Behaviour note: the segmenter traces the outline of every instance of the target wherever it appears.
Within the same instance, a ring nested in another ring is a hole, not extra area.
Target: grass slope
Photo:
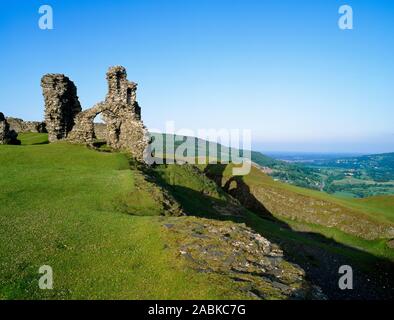
[[[189,215],[199,216],[204,215],[211,219],[228,220],[245,223],[250,227],[271,241],[279,244],[285,251],[286,259],[299,265],[306,271],[307,277],[323,288],[324,292],[334,299],[371,299],[392,297],[392,285],[386,286],[394,279],[392,269],[394,258],[394,250],[387,245],[387,239],[381,238],[370,240],[342,230],[336,226],[327,226],[323,224],[314,223],[280,214],[276,211],[278,203],[271,204],[269,200],[258,197],[258,191],[264,193],[274,189],[282,205],[286,206],[288,200],[292,198],[301,198],[303,202],[305,195],[309,195],[309,199],[317,203],[321,198],[314,198],[315,191],[300,188],[277,182],[254,167],[251,174],[242,178],[245,183],[244,187],[239,189],[242,195],[239,200],[247,200],[246,194],[252,197],[256,196],[270,211],[271,217],[264,218],[254,209],[247,210],[237,202],[233,202],[226,195],[222,189],[211,184],[212,180],[207,178],[203,171],[215,171],[219,174],[223,173],[223,181],[229,181],[231,165],[222,172],[221,165],[201,166],[199,173],[191,169],[189,165],[178,166],[168,165],[161,165],[154,169],[160,182],[168,185],[174,196],[181,204]],[[346,264],[352,266],[358,283],[357,289],[351,293],[338,290],[338,267]],[[324,206],[314,214],[315,221],[319,221],[319,217],[325,210],[327,206],[337,208],[342,202],[338,199],[320,192],[315,193],[324,197]],[[353,223],[359,219],[370,219],[369,215],[358,207],[359,211],[343,206],[344,216],[351,215]],[[295,203],[290,207],[288,212],[302,211],[306,208]],[[254,202],[246,202],[247,207]],[[373,221],[379,225],[379,219]],[[230,182],[230,193],[233,184]]]
[[[0,268],[4,271],[0,277],[0,298],[160,298],[164,299],[189,298],[246,298],[231,283],[219,275],[197,273],[186,266],[179,257],[162,227],[165,217],[159,217],[163,212],[160,197],[155,196],[157,188],[148,183],[141,172],[131,168],[126,155],[119,153],[106,153],[90,150],[85,147],[60,143],[45,145],[45,135],[30,134],[21,136],[22,146],[0,146],[0,153],[0,250]],[[289,199],[300,200],[289,210],[302,212],[304,199],[315,202],[323,201],[328,206],[345,208],[345,215],[383,225],[391,224],[393,199],[384,197],[359,200],[339,199],[323,193],[276,182],[256,168],[247,176],[242,178],[247,190],[270,210],[272,218],[268,220],[243,207],[204,174],[204,170],[213,170],[224,182],[230,178],[231,166],[212,165],[208,168],[200,165],[200,171],[191,165],[159,165],[150,173],[162,187],[166,188],[190,215],[245,223],[270,240],[280,243],[289,259],[308,270],[308,275],[329,291],[337,288],[337,264],[350,263],[360,269],[380,274],[381,257],[394,261],[393,250],[388,248],[384,239],[369,240],[342,230],[337,226],[328,226],[319,222],[319,210],[308,219],[281,214],[280,205],[286,205]],[[43,291],[37,289],[38,267],[47,263],[54,268],[56,290]],[[286,197],[282,204],[263,197],[270,192]],[[375,295],[367,286],[363,293]],[[340,292],[333,298],[342,298]]]
[[[219,276],[199,274],[185,267],[175,251],[165,245],[168,241],[162,231],[160,212],[153,202],[149,188],[137,188],[136,181],[139,173],[130,169],[127,157],[120,153],[102,153],[79,146],[60,143],[45,145],[45,135],[21,135],[23,146],[0,146],[0,270],[0,299],[20,299],[43,298],[72,299],[87,298],[168,299],[193,298],[197,299],[242,298],[233,288],[231,283],[224,281]],[[43,265],[51,265],[54,272],[54,290],[38,290],[38,268]],[[130,211],[141,214],[147,212],[150,216],[129,215]]]
[[[384,234],[379,232],[383,230],[391,230],[394,226],[392,222],[394,210],[392,197],[381,196],[368,199],[343,199],[334,197],[328,194],[275,181],[256,168],[252,168],[252,173],[242,179],[250,189],[252,194],[268,208],[272,215],[298,229],[311,230],[344,244],[365,250],[373,254],[394,260],[394,250],[387,247],[386,243],[389,238]],[[228,166],[224,172],[224,180],[229,179],[231,172],[231,166]],[[336,219],[342,223],[336,224]]]
[[[20,140],[22,145],[31,145],[48,144],[48,134],[34,133],[24,133],[18,135],[18,139]]]

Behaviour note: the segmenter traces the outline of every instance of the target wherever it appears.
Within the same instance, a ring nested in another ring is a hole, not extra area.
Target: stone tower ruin
[[[64,97],[64,93],[65,80],[56,82],[56,85],[52,84],[54,75],[47,75],[42,78],[42,84],[45,101],[47,130],[51,136],[53,141],[64,139],[74,143],[80,143],[93,146],[96,139],[94,120],[98,114],[104,120],[106,128],[105,133],[105,139],[108,146],[115,150],[121,150],[129,152],[137,159],[142,161],[147,150],[149,139],[148,133],[141,120],[141,110],[136,99],[136,94],[137,84],[127,80],[127,76],[126,69],[121,66],[110,67],[107,73],[108,91],[105,101],[99,102],[91,108],[83,111],[78,107],[79,103],[76,91],[69,90],[68,93],[72,92],[72,97],[68,96],[64,99],[58,97]],[[68,79],[67,85],[71,87],[71,82],[66,76],[62,78],[55,74],[56,79]],[[58,86],[59,82],[63,86]]]
[[[67,77],[62,74],[48,74],[42,77],[41,82],[45,103],[45,121],[48,133],[48,138],[49,142],[65,139],[73,127],[74,125],[74,118],[82,109],[78,99],[76,85]]]

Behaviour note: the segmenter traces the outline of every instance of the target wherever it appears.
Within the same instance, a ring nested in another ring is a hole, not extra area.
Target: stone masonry
[[[10,126],[10,129],[15,131],[19,133],[26,133],[30,132],[37,133],[46,133],[46,126],[44,122],[34,121],[25,121],[19,118],[7,117],[6,119]]]
[[[110,67],[107,73],[108,91],[105,101],[100,102],[89,109],[81,111],[74,84],[64,75],[47,75],[43,77],[42,82],[44,93],[46,109],[46,123],[48,132],[52,137],[51,141],[65,139],[73,143],[80,143],[92,146],[97,138],[95,131],[94,119],[100,114],[105,123],[105,130],[100,129],[100,138],[104,136],[107,144],[112,149],[130,152],[137,160],[142,161],[147,150],[149,139],[148,133],[141,120],[141,110],[136,99],[137,84],[127,80],[126,68],[120,66]],[[66,99],[61,99],[67,94]],[[69,90],[65,90],[68,86]]]
[[[48,132],[48,141],[53,142],[59,140],[65,139],[73,127],[74,125],[74,118],[81,110],[81,106],[77,96],[77,90],[73,82],[67,77],[62,74],[48,74],[42,77],[41,82],[45,103],[45,118],[46,128]]]
[[[17,138],[17,134],[18,135],[15,131],[10,129],[10,126],[5,117],[3,113],[0,112],[0,144],[20,144],[20,142]]]

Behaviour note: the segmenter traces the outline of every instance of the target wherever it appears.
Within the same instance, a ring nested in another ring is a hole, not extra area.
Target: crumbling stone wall
[[[31,121],[25,121],[19,118],[7,117],[6,119],[10,126],[10,129],[15,131],[18,133],[24,133],[28,132],[39,133],[46,133],[46,127],[45,122]]]
[[[68,137],[68,140],[75,143],[82,143],[90,145],[93,145],[95,139],[94,122],[95,117],[99,114],[106,110],[106,106],[102,101],[93,107],[89,109],[83,111],[76,115],[75,120],[75,124],[73,128]]]
[[[97,104],[90,109],[78,113],[75,118],[75,124],[67,139],[72,142],[92,145],[97,137],[95,133],[95,127],[94,120],[100,113],[106,125],[105,138],[108,146],[115,150],[122,150],[130,152],[136,159],[142,161],[148,146],[149,138],[148,133],[141,120],[141,109],[136,100],[136,94],[137,84],[127,80],[127,74],[125,68],[120,66],[110,67],[107,73],[108,91],[105,101]],[[103,136],[103,129],[99,134]]]
[[[45,102],[45,118],[46,128],[48,132],[48,140],[52,142],[66,138],[74,125],[74,118],[81,110],[81,106],[77,94],[77,90],[73,82],[69,78],[62,74],[47,74],[42,77],[41,81],[41,85]]]
[[[15,131],[10,129],[10,126],[5,117],[3,113],[0,112],[0,144],[20,144],[20,142],[17,138],[17,134],[18,135]]]
[[[41,83],[45,100],[45,120],[50,142],[65,139],[71,142],[93,145],[96,138],[94,119],[100,114],[105,123],[105,130],[101,124],[99,134],[101,138],[105,137],[108,146],[115,150],[122,150],[130,152],[136,159],[142,161],[148,149],[149,135],[141,120],[141,110],[136,99],[137,84],[127,80],[126,69],[120,65],[109,68],[106,76],[108,83],[108,91],[105,101],[98,103],[89,109],[82,111],[77,95],[75,84],[62,74],[47,74],[42,78]]]
[[[108,84],[108,91],[105,102],[109,105],[115,106],[118,105],[127,105],[136,120],[141,120],[141,109],[138,104],[136,100],[136,96],[137,84],[133,82],[127,80],[127,73],[125,68],[121,66],[113,66],[115,67],[110,67],[106,75],[106,77]]]

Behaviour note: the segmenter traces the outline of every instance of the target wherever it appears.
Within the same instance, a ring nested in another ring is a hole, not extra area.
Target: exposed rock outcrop
[[[163,228],[172,231],[167,234],[176,243],[179,254],[191,268],[202,273],[213,273],[231,280],[240,292],[257,299],[327,299],[319,287],[313,285],[305,279],[305,272],[299,266],[286,261],[283,253],[279,246],[269,241],[243,224],[188,217],[186,218],[169,218],[163,224]]]
[[[0,112],[0,144],[20,144],[20,142],[17,138],[17,134],[14,130],[10,129],[10,126],[8,122],[3,113]]]
[[[25,121],[21,119],[10,117],[6,118],[10,126],[10,129],[15,131],[19,133],[25,133],[29,132],[38,133],[46,133],[46,127],[45,122],[31,121]]]
[[[73,82],[69,78],[62,74],[47,74],[42,77],[41,81],[41,85],[45,102],[45,118],[46,128],[48,132],[48,138],[49,142],[56,142],[54,141],[65,139],[74,126],[74,118],[81,110],[81,106],[77,94],[77,90]]]

